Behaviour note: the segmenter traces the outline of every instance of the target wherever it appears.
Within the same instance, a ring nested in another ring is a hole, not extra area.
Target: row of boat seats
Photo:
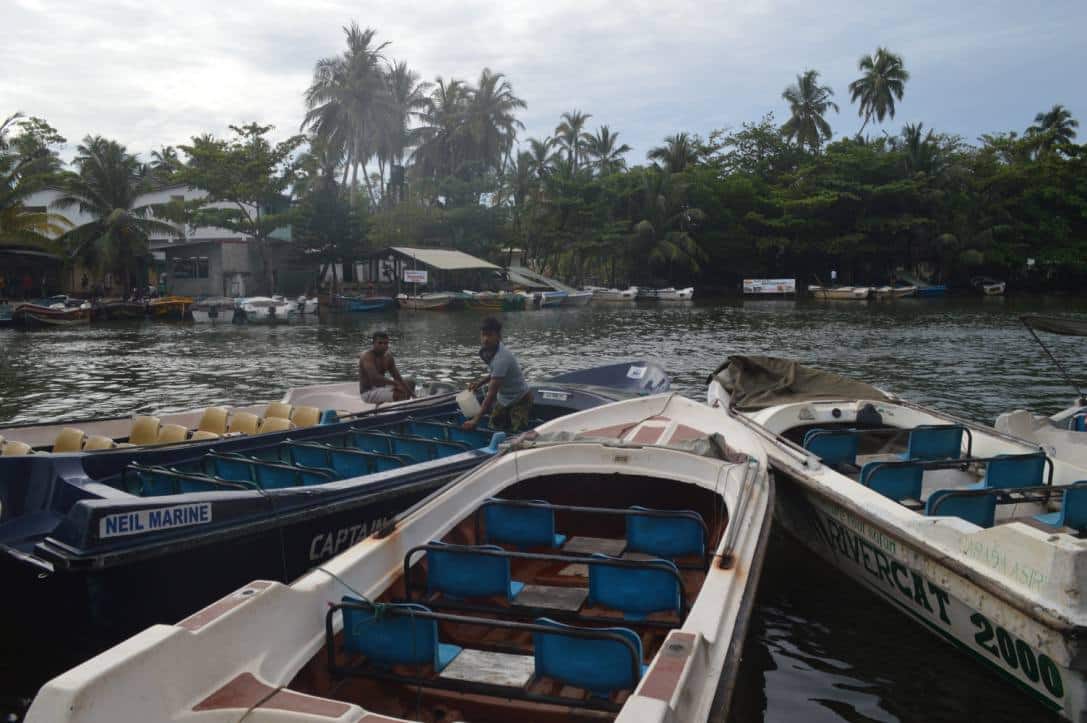
[[[1014,488],[960,489],[938,490],[933,492],[926,501],[926,515],[955,516],[985,528],[991,527],[995,521],[996,505]],[[1087,481],[1081,481],[1054,489],[1064,491],[1058,511],[1034,515],[1033,520],[1053,528],[1069,528],[1081,535],[1087,530]],[[1013,503],[1018,500],[1013,499],[1007,500]]]
[[[503,598],[512,605],[517,605],[517,599],[526,585],[511,578],[511,561],[518,559],[566,561],[586,559],[589,582],[586,604],[620,611],[626,620],[639,621],[654,613],[674,613],[682,619],[684,610],[684,590],[678,568],[673,562],[658,558],[633,560],[599,554],[585,558],[506,551],[495,545],[462,546],[433,542],[423,548],[427,554],[427,595],[445,595],[457,599]],[[405,564],[406,569],[418,548],[407,554]]]
[[[12,440],[6,440],[0,435],[0,456],[22,456],[34,453],[30,445],[23,442]]]
[[[566,543],[566,536],[555,532],[555,511],[563,511],[593,514],[624,515],[626,523],[626,551],[643,553],[671,559],[693,555],[704,556],[708,539],[707,528],[700,514],[691,510],[657,510],[636,506],[625,509],[581,507],[554,505],[542,500],[508,500],[490,497],[482,506],[484,527],[482,538],[485,543],[506,544],[521,548],[543,547],[548,548],[560,548]]]
[[[939,460],[896,462],[876,461],[867,463],[862,467],[859,477],[860,483],[879,492],[894,501],[920,500],[925,469],[939,468]],[[1045,483],[1044,473],[1048,458],[1040,453],[1017,455],[999,455],[992,458],[974,461],[986,463],[982,480],[961,490],[1010,489],[1039,486]]]
[[[920,425],[910,430],[906,453],[899,455],[904,461],[958,459],[962,456],[963,436],[967,437],[967,456],[971,454],[972,441],[969,431],[963,425]],[[817,456],[828,466],[835,467],[846,465],[855,467],[860,436],[871,431],[862,429],[817,429],[808,430],[803,437],[803,447]]]
[[[457,622],[493,629],[512,628],[521,631],[532,630],[533,668],[532,677],[522,686],[505,685],[500,695],[511,699],[533,700],[535,696],[527,691],[535,680],[546,678],[586,691],[598,706],[613,710],[607,698],[616,692],[633,691],[646,671],[640,638],[635,631],[624,627],[591,628],[570,626],[546,617],[537,618],[531,624],[458,616]],[[409,681],[426,686],[428,676],[436,678],[465,651],[460,646],[440,642],[438,621],[448,618],[420,604],[394,604],[377,607],[346,596],[340,605],[330,608],[328,617],[340,610],[343,616],[343,647],[346,653],[363,656],[367,667],[347,669],[335,666],[335,673],[373,676],[381,679]],[[418,675],[409,676],[390,672],[395,666],[405,666],[419,671]],[[563,687],[562,696],[569,697],[571,706],[585,705]],[[331,650],[335,640],[329,639],[327,644]]]
[[[307,469],[234,455],[216,455],[222,458],[215,461],[213,468],[204,472],[183,470],[158,466],[152,467],[131,463],[126,467],[122,485],[129,491],[143,497],[182,494],[191,492],[256,489],[264,490],[306,486],[327,483],[333,479],[333,475],[327,470]]]
[[[1087,413],[1080,412],[1074,415],[1070,420],[1069,429],[1073,431],[1078,431],[1082,432],[1087,431]]]

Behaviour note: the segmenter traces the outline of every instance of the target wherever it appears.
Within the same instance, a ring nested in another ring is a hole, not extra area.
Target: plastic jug
[[[456,401],[462,413],[469,419],[473,418],[481,411],[481,407],[475,395],[474,391],[466,389],[457,394]]]

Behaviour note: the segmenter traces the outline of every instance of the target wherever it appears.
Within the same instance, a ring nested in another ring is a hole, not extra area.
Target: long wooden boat
[[[347,312],[376,312],[389,310],[396,307],[396,299],[392,297],[378,296],[356,296],[336,295],[333,299],[333,308]]]
[[[638,287],[631,286],[625,289],[594,287],[586,287],[586,290],[592,291],[594,302],[628,302],[635,301],[638,295]]]
[[[822,300],[866,300],[870,297],[871,291],[871,287],[854,287],[850,286],[840,287],[828,287],[817,285],[809,285],[808,290],[815,299]]]
[[[103,299],[96,303],[93,310],[93,315],[96,320],[136,320],[145,318],[147,314],[147,306],[145,301],[127,301],[120,299]]]
[[[191,313],[194,323],[233,323],[235,315],[235,302],[232,298],[220,297],[213,297],[200,300],[191,307]]]
[[[154,320],[183,320],[188,317],[190,309],[194,302],[193,297],[181,296],[168,296],[149,300],[147,304],[148,313]]]
[[[770,357],[731,357],[711,379],[708,398],[723,416],[747,422],[766,439],[777,492],[777,517],[784,528],[842,572],[1045,707],[1074,722],[1087,717],[1087,578],[1081,573],[1087,563],[1087,545],[1081,537],[1087,523],[1087,483],[1087,469],[1048,456],[1034,444],[948,414],[915,405],[867,385]]]
[[[87,303],[69,307],[62,304],[45,305],[34,303],[20,303],[12,311],[12,323],[17,326],[32,327],[63,327],[78,326],[89,324],[91,319],[91,305]]]
[[[737,422],[678,395],[661,395],[612,404],[554,421],[515,442],[510,449],[350,547],[288,587],[265,578],[254,581],[175,625],[153,627],[45,685],[30,708],[27,723],[72,723],[95,720],[180,720],[313,721],[609,721],[653,723],[725,720],[770,529],[772,491],[764,452],[756,435]],[[147,593],[132,602],[147,606]]]
[[[917,286],[907,285],[905,286],[885,286],[875,287],[871,289],[871,293],[872,297],[878,300],[890,300],[915,296],[917,292]]]
[[[402,294],[398,295],[397,300],[400,308],[411,310],[429,310],[434,311],[449,310],[458,296],[453,293],[428,293],[416,295]]]
[[[526,306],[526,297],[517,293],[495,292],[477,292],[465,290],[461,293],[466,307],[473,310],[488,311],[509,311],[524,310]]]
[[[988,277],[980,276],[971,278],[971,285],[984,296],[1000,296],[1004,295],[1006,288],[1006,282],[1001,281]]]
[[[584,290],[572,290],[567,292],[567,296],[562,300],[561,305],[565,307],[575,307],[588,305],[592,301],[594,296],[593,292]]]

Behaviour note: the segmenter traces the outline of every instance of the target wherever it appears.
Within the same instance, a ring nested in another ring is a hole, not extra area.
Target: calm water
[[[1052,412],[1069,405],[1074,396],[1018,321],[1017,314],[1031,311],[1087,313],[1087,300],[1060,298],[905,300],[887,304],[764,302],[705,304],[671,308],[589,308],[504,314],[506,343],[517,353],[528,376],[535,378],[592,365],[641,357],[661,362],[672,375],[674,388],[692,397],[704,398],[704,378],[730,353],[760,353],[787,356],[869,381],[916,401],[990,423],[1000,411],[1021,406]],[[472,313],[393,312],[269,327],[205,327],[151,323],[30,332],[0,330],[0,420],[51,420],[274,399],[290,386],[353,379],[357,354],[376,329],[389,329],[400,370],[425,381],[465,381],[484,371],[477,357],[479,316]],[[783,534],[774,533],[738,683],[732,721],[1046,721],[1042,709],[821,562]],[[1045,339],[1062,360],[1082,357],[1085,341],[1050,337]]]

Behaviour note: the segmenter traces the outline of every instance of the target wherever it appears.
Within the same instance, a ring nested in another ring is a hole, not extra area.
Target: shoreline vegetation
[[[310,86],[302,90],[300,133],[273,143],[270,125],[238,124],[222,137],[207,132],[178,147],[163,146],[144,161],[114,140],[87,134],[69,165],[58,154],[68,141],[44,119],[15,113],[0,123],[0,248],[41,249],[129,286],[148,277],[151,234],[179,235],[186,227],[217,226],[248,235],[260,249],[275,229],[291,225],[293,262],[318,272],[386,246],[445,246],[507,264],[525,259],[537,270],[573,284],[699,286],[709,291],[735,291],[743,277],[796,277],[799,286],[836,276],[841,283],[882,283],[904,270],[930,282],[966,287],[971,276],[988,275],[1007,280],[1017,289],[1079,290],[1087,279],[1087,145],[1075,144],[1078,123],[1060,103],[1038,113],[1028,128],[984,134],[975,143],[917,124],[885,129],[908,96],[909,73],[902,57],[883,47],[861,57],[848,91],[859,125],[856,135],[834,138],[831,119],[841,127],[853,123],[814,69],[804,69],[781,95],[791,109],[783,124],[771,114],[703,137],[678,130],[649,151],[644,163],[630,165],[620,131],[578,108],[562,113],[551,136],[529,139],[517,114],[528,107],[505,75],[485,67],[474,81],[442,77],[426,83],[371,29],[349,24],[342,52],[316,61]],[[139,206],[141,194],[181,183],[208,192],[203,200]],[[61,190],[60,200],[46,210],[26,206],[25,200],[43,187]],[[63,214],[76,207],[94,221],[75,227]]]

